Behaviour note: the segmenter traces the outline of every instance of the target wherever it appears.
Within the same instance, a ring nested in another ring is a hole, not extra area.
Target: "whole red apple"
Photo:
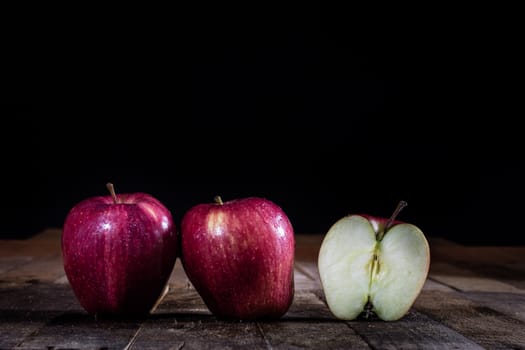
[[[294,294],[294,281],[293,277],[295,240],[292,226],[287,216],[281,208],[274,203],[264,198],[252,197],[223,202],[218,196],[216,202],[196,205],[186,212],[181,222],[181,259],[185,272],[209,309],[218,318],[245,320],[266,319],[276,319],[286,313],[292,302]]]
[[[171,213],[160,201],[146,193],[137,193],[116,195],[111,184],[107,185],[112,195],[91,197],[80,202],[69,211],[63,226],[62,247],[64,269],[69,282],[77,298],[86,311],[91,314],[147,314],[153,307],[163,292],[174,266],[177,255],[177,244],[176,230]]]

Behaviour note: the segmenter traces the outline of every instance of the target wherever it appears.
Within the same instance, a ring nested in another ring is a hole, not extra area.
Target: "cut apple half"
[[[398,223],[389,227],[388,220],[358,215],[351,215],[341,219],[330,228],[322,242],[318,258],[318,266],[322,285],[328,306],[333,314],[339,319],[350,320],[357,318],[361,313],[374,312],[381,320],[390,321],[399,319],[407,313],[421,291],[428,274],[430,259],[429,245],[422,231],[416,226],[406,223]]]

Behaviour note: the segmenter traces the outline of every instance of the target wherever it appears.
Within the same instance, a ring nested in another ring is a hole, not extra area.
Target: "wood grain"
[[[267,346],[255,323],[227,322],[219,321],[212,317],[159,317],[157,316],[150,319],[144,323],[132,344],[129,348],[136,349],[243,349],[266,349]]]
[[[1,279],[2,274],[10,270],[26,263],[27,263],[32,260],[32,257],[28,256],[10,256],[6,257],[0,256],[0,277]]]
[[[264,323],[260,323],[261,332],[268,344],[270,349],[371,349],[371,347],[358,335],[343,322],[322,322],[313,320],[304,320],[303,322],[295,321]]]
[[[26,338],[19,344],[17,348],[24,349],[48,348],[77,349],[124,349],[130,343],[143,321],[130,319],[97,319],[82,312],[73,312],[69,313],[65,313],[55,318],[37,331]]]
[[[504,278],[499,275],[492,275],[478,272],[473,268],[467,268],[455,266],[447,263],[435,263],[431,266],[429,275],[433,280],[438,281],[455,289],[465,292],[497,292],[508,293],[525,294],[525,289],[522,289],[506,282]]]
[[[415,305],[415,309],[427,315],[431,318],[452,329],[474,342],[488,349],[498,349],[503,348],[520,349],[525,348],[525,324],[517,319],[464,297],[463,293],[455,292],[444,293],[439,291],[428,291],[420,295],[416,301]]]
[[[393,322],[386,322],[376,319],[372,321],[359,320],[348,322],[349,326],[375,349],[481,349],[483,348],[456,331],[422,314],[412,310],[400,320]]]
[[[168,293],[161,299],[153,313],[143,319],[96,319],[86,313],[78,303],[63,272],[60,244],[61,230],[51,228],[27,240],[3,240],[0,245],[0,348],[43,349],[73,348],[80,349],[355,349],[525,349],[525,247],[470,247],[437,238],[430,239],[431,255],[430,273],[420,294],[408,314],[398,321],[384,322],[377,319],[360,319],[346,322],[335,318],[326,304],[317,266],[317,256],[324,235],[296,235],[296,255],[294,275],[295,293],[291,307],[281,319],[269,322],[225,322],[214,317],[189,281],[179,259],[170,277]]]
[[[45,283],[51,283],[65,275],[61,255],[52,254],[54,255],[40,256],[35,258],[24,264],[21,264],[0,275],[2,281],[12,283],[24,283],[28,284]]]
[[[10,349],[21,343],[32,334],[36,334],[40,329],[57,317],[68,311],[73,310],[81,311],[81,307],[76,300],[69,286],[62,286],[50,284],[38,284],[36,285],[25,285],[6,288],[0,288],[0,349]]]

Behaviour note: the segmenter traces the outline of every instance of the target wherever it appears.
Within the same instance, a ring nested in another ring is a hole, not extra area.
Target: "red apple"
[[[217,196],[216,203],[197,204],[185,213],[181,225],[181,259],[185,272],[209,309],[216,317],[236,320],[275,319],[285,314],[291,305],[294,294],[293,270],[294,266],[294,234],[292,226],[287,216],[281,208],[267,199],[252,197],[223,202]]]
[[[175,263],[177,255],[177,243],[176,230],[171,213],[160,201],[146,193],[137,193],[116,195],[111,184],[107,185],[112,195],[91,197],[80,202],[69,211],[63,226],[62,247],[64,269],[69,282],[80,303],[89,314],[147,314],[152,309],[164,290]]]

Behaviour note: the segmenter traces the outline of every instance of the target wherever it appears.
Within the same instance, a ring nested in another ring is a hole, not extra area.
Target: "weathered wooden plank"
[[[62,310],[82,310],[82,309],[70,287],[66,285],[46,284],[34,284],[32,285],[23,285],[10,288],[0,288],[0,310],[29,310],[33,311]]]
[[[298,261],[295,263],[297,270],[309,277],[312,280],[316,282],[319,286],[320,288],[320,277],[318,269],[317,261]]]
[[[324,302],[314,293],[304,291],[300,291],[295,293],[293,301],[287,313],[283,316],[283,320],[330,320],[334,321],[336,320]]]
[[[525,295],[523,294],[502,293],[480,292],[471,292],[462,294],[462,296],[481,305],[486,306],[502,313],[508,316],[513,317],[525,322]]]
[[[489,349],[518,349],[525,348],[525,323],[482,305],[468,299],[462,293],[454,292],[427,291],[420,294],[415,303],[414,307],[417,311],[421,312],[454,330],[478,344]]]
[[[57,278],[57,279],[53,281],[53,283],[58,284],[69,285],[69,280],[68,280],[66,275],[63,275]]]
[[[386,322],[376,319],[369,321],[362,319],[348,322],[348,325],[368,343],[375,349],[449,349],[453,348],[462,349],[481,349],[481,347],[457,332],[439,323],[412,309],[400,320],[393,322]],[[437,282],[427,279],[421,294],[436,290],[444,294],[447,292],[454,292],[454,290]],[[320,299],[326,302],[321,294]]]
[[[466,246],[437,239],[431,242],[431,249],[432,263],[431,267],[435,270],[443,263],[472,272],[479,276],[485,277],[508,284],[520,289],[525,289],[525,246]],[[457,274],[458,270],[450,272]]]
[[[521,294],[525,294],[525,290],[504,282],[480,275],[473,271],[446,263],[433,263],[430,268],[429,276],[434,280],[442,283],[464,292],[501,292]]]
[[[143,321],[142,319],[98,319],[83,312],[68,312],[56,317],[36,332],[27,337],[23,342],[18,345],[17,349],[81,349],[124,349],[134,337]]]
[[[290,321],[255,323],[251,322],[245,323],[234,322],[230,323],[215,320],[214,318],[194,320],[175,319],[164,317],[153,321],[149,320],[144,324],[130,348],[136,349],[191,349],[241,349],[245,348],[266,349],[298,349],[302,348],[323,349],[366,349],[370,348],[365,342],[342,322],[298,321]]]
[[[195,289],[190,284],[185,287],[180,288],[171,288],[167,295],[158,306],[158,312],[171,312],[175,314],[196,314],[211,315],[202,299]],[[324,303],[320,300],[316,294],[308,292],[311,289],[296,289],[293,302],[286,316],[288,317],[297,318],[307,317],[307,315],[317,315],[323,318],[328,317],[328,311]],[[319,290],[316,286],[315,290]],[[303,276],[302,278],[307,278]]]
[[[444,292],[449,292],[454,291],[456,290],[448,286],[437,281],[432,280],[431,278],[427,278],[423,286],[422,291],[423,292],[425,291],[436,290]]]
[[[4,273],[14,268],[23,264],[27,263],[32,260],[32,257],[28,256],[10,256],[8,257],[0,256],[0,278],[3,273]]]
[[[312,262],[317,261],[319,251],[324,235],[318,234],[296,234],[295,237],[296,246],[295,253],[295,261],[303,261]]]
[[[32,333],[34,333],[53,317],[58,316],[61,312],[39,311],[30,311],[26,310],[22,311],[10,311],[2,310],[0,317],[0,349],[13,349]]]
[[[192,287],[191,283],[187,277],[186,273],[185,273],[181,262],[180,259],[177,259],[172,272],[170,276],[169,281],[170,287],[175,289],[182,288],[187,288]]]
[[[525,266],[522,247],[467,247],[447,241],[441,242],[431,241],[432,261],[431,272],[413,309],[402,320],[390,323],[360,320],[347,323],[335,320],[324,302],[317,267],[317,255],[323,235],[296,235],[296,263],[295,276],[296,294],[290,310],[278,322],[245,323],[220,321],[215,319],[189,282],[178,259],[169,282],[171,289],[152,315],[141,326],[138,320],[95,320],[84,313],[74,298],[63,272],[60,254],[60,229],[22,241],[2,241],[0,245],[0,280],[7,282],[0,283],[0,348],[11,348],[19,344],[23,348],[69,347],[78,348],[125,348],[130,341],[133,348],[243,348],[247,347],[264,348],[366,348],[367,344],[373,348],[415,348],[475,348],[478,344],[487,348],[525,348],[523,337],[525,307],[523,290]],[[24,255],[36,261],[22,261]],[[11,284],[16,287],[7,289],[2,287]]]
[[[18,344],[18,348],[24,349],[49,348],[102,349],[124,349],[135,335],[144,319],[120,319],[96,318],[87,314],[82,308],[76,299],[69,285],[65,284],[48,283],[46,284],[39,284],[23,288],[13,288],[5,291],[6,296],[3,300],[13,302],[15,310],[8,310],[12,321],[0,325],[0,334],[8,333],[10,335],[4,339],[0,338],[0,346]],[[27,316],[35,318],[40,317],[34,322],[27,322]],[[32,311],[22,309],[17,311],[16,307],[24,307]],[[3,309],[0,319],[4,320]]]
[[[25,338],[34,333],[52,319],[60,315],[66,310],[73,310],[82,311],[81,307],[76,300],[70,288],[62,285],[44,284],[18,286],[11,288],[0,288],[0,349],[10,349],[21,343]]]
[[[212,315],[195,289],[180,288],[178,289],[170,290],[166,296],[157,307],[157,313],[170,313],[174,315]],[[333,319],[333,317],[324,303],[319,298],[316,294],[302,291],[295,292],[294,298],[289,310],[283,317],[286,319],[303,319],[308,318],[329,319]]]
[[[192,315],[196,316],[201,315],[211,315],[211,314],[200,296],[192,286],[191,288],[170,288],[167,294],[159,304],[156,309],[156,313],[164,314],[183,315]]]
[[[323,322],[308,320],[301,322],[296,321],[276,322],[269,322],[259,323],[260,330],[270,349],[372,349],[359,335],[342,322],[337,321],[329,322]]]
[[[35,242],[41,243],[46,242],[55,242],[53,243],[60,242],[60,241],[62,233],[62,229],[61,228],[53,227],[44,230],[34,235],[25,241],[29,243],[29,244],[33,244]]]
[[[2,274],[1,277],[2,281],[14,283],[41,283],[52,282],[65,275],[61,255],[52,255],[50,256],[45,256],[32,259],[30,262],[18,266]]]
[[[294,285],[296,291],[309,291],[321,289],[320,283],[307,272],[300,264],[296,262],[294,270]]]
[[[151,317],[143,323],[133,338],[125,349],[142,349],[146,350],[151,349],[156,349],[177,350],[182,349],[185,345],[181,331],[177,332],[177,329],[193,327],[191,322],[178,322],[176,318],[168,314],[165,314],[160,317],[158,315],[151,318]]]
[[[202,299],[194,289],[179,288],[179,289],[170,290],[156,309],[156,313],[164,314],[169,313],[175,315],[206,315],[210,316],[211,314]],[[283,317],[285,319],[304,319],[308,318],[317,319],[334,319],[326,305],[322,302],[316,294],[309,292],[300,291],[295,293],[294,298],[289,310]]]
[[[479,276],[490,278],[522,290],[525,290],[525,270],[521,270],[518,268],[519,264],[490,264],[492,265],[483,264],[457,263],[456,266],[471,271]]]
[[[444,241],[434,242],[430,241],[431,259],[436,262],[460,263],[496,265],[523,263],[525,258],[525,246],[466,246],[458,244],[444,244]]]
[[[2,244],[0,244],[0,256],[6,257],[19,256],[29,256],[36,257],[52,255],[56,255],[61,253],[61,243],[60,239],[62,230],[55,228],[50,228],[28,239],[20,240],[2,240]]]
[[[347,322],[350,327],[375,349],[483,349],[482,347],[467,338],[461,334],[424,315],[413,310],[399,320],[392,322],[386,322],[376,319],[370,321],[360,320]]]
[[[180,288],[169,292],[152,316],[141,328],[133,342],[132,348],[142,349],[157,348],[177,348],[184,345],[184,349],[189,348],[240,348],[247,346],[263,347],[267,346],[262,331],[258,326],[254,328],[255,323],[229,322],[217,321],[207,308],[194,288]],[[323,324],[323,320],[335,320],[327,308],[314,293],[299,292],[294,295],[294,300],[288,312],[278,323],[289,322],[293,320],[298,320],[293,324],[299,324],[304,321],[309,322],[316,320],[317,323],[306,326],[310,331],[323,333],[320,329],[330,328]],[[297,345],[305,340],[301,333],[295,333]],[[230,343],[223,335],[228,334],[234,339]],[[348,335],[349,329],[345,329],[344,335]],[[242,340],[244,336],[248,336],[248,340]],[[247,323],[249,328],[244,327]],[[311,336],[318,339],[319,337]]]
[[[193,316],[188,317],[172,315],[161,314],[156,316],[154,315],[144,323],[131,345],[130,349],[240,349],[266,349],[267,346],[255,322],[229,322],[219,321],[212,317],[200,317],[196,318]]]

